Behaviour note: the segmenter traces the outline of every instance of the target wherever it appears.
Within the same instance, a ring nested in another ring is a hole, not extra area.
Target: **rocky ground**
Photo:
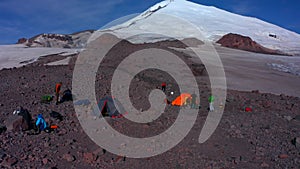
[[[22,106],[30,111],[35,120],[37,114],[42,113],[49,124],[58,125],[58,129],[51,133],[43,133],[36,135],[29,135],[29,132],[14,132],[9,130],[0,134],[0,168],[205,168],[209,169],[218,168],[299,168],[300,164],[300,98],[283,95],[277,95],[262,93],[258,91],[244,92],[229,90],[226,102],[224,115],[216,131],[208,141],[203,144],[198,144],[198,138],[207,115],[207,99],[210,92],[209,87],[209,82],[201,80],[201,76],[206,76],[202,65],[193,65],[184,53],[178,53],[192,68],[194,73],[198,78],[201,94],[201,108],[195,125],[185,139],[174,148],[163,154],[151,158],[139,159],[123,158],[108,152],[104,153],[85,133],[78,122],[72,102],[66,102],[56,105],[52,102],[48,104],[40,104],[41,95],[53,94],[55,83],[61,81],[64,89],[71,88],[73,67],[72,63],[68,66],[43,66],[45,62],[55,61],[58,57],[46,57],[33,64],[19,68],[0,70],[0,90],[0,125],[6,125],[16,117],[11,114],[17,106]],[[173,123],[177,117],[178,107],[168,106],[164,115],[152,123],[144,124],[133,124],[124,118],[116,119],[107,118],[108,122],[117,130],[128,135],[138,137],[148,137],[160,133]],[[131,89],[132,100],[138,108],[147,109],[149,103],[144,100],[152,89],[159,87],[162,80],[152,75],[159,74],[167,80],[168,84],[173,84],[172,78],[164,76],[162,72],[155,72],[151,71],[141,72],[133,81]],[[110,69],[100,69],[97,78],[96,85],[102,87],[96,88],[97,99],[110,94],[108,86],[113,67],[115,63],[113,58],[105,63]],[[61,121],[55,120],[48,115],[52,110],[61,113],[65,118]],[[142,46],[136,47],[125,42],[121,46],[127,45],[128,54]],[[251,107],[254,111],[248,112],[244,111],[245,107]],[[163,44],[153,44],[164,48]],[[176,85],[174,84],[172,90],[176,90]]]

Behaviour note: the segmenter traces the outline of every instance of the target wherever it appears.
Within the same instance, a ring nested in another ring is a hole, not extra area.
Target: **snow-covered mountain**
[[[131,37],[129,41],[136,43],[153,42],[167,39],[159,35],[167,35],[179,39],[199,37],[194,28],[190,28],[190,25],[196,26],[199,31],[200,29],[202,39],[198,40],[208,40],[215,43],[224,36],[231,33],[249,37],[254,41],[266,48],[288,54],[293,55],[300,55],[300,35],[296,33],[267,22],[260,20],[256,18],[243,16],[228,12],[227,11],[210,6],[206,6],[183,0],[165,0],[151,7],[146,11],[124,23],[105,29],[99,30],[99,32],[111,32],[121,38],[127,38],[128,36],[147,33],[153,33],[157,34],[156,36],[150,35],[143,35]],[[54,34],[41,34],[29,39],[20,38],[19,43],[24,44],[30,47],[44,47],[67,48],[84,48],[88,40],[94,31],[89,30],[68,35]],[[184,20],[190,24],[186,24],[179,20]]]
[[[18,43],[21,44],[25,44],[26,46],[33,47],[44,47],[63,48],[84,48],[88,40],[94,31],[92,30],[86,30],[88,31],[83,31],[75,33],[69,35],[55,34],[41,34],[33,37],[27,40],[28,39],[23,38],[19,39]]]
[[[243,38],[254,40],[257,44],[248,40],[255,48],[263,48],[259,45],[274,51],[279,50],[285,53],[293,55],[300,55],[300,35],[280,27],[252,17],[247,17],[231,13],[214,7],[201,5],[184,0],[165,0],[151,7],[147,10],[139,15],[118,25],[100,30],[95,32],[91,30],[76,33],[68,35],[54,34],[41,34],[29,39],[21,38],[18,43],[21,45],[10,45],[0,46],[0,59],[1,63],[0,68],[18,67],[34,61],[41,56],[52,54],[71,53],[76,53],[82,51],[77,48],[84,48],[89,40],[93,40],[89,37],[97,37],[97,33],[101,33],[105,32],[112,33],[120,38],[126,38],[132,35],[145,34],[142,36],[136,36],[132,37],[128,40],[134,43],[155,42],[154,41],[166,40],[166,36],[160,35],[167,35],[171,38],[183,39],[188,38],[198,38],[202,41],[208,40],[215,43],[228,34],[236,34],[246,36]],[[191,25],[195,27],[202,33],[200,37],[198,33]],[[156,37],[145,33],[152,33],[156,33]],[[77,49],[66,49],[62,50],[61,48],[75,48]],[[229,46],[236,45],[234,44],[226,44]],[[249,48],[249,46],[242,46],[245,48]],[[40,48],[42,47],[52,47],[50,48]],[[231,38],[236,40],[236,37]],[[236,44],[241,43],[236,41]],[[227,41],[225,43],[231,43]],[[243,39],[238,40],[243,41]]]
[[[184,0],[167,0],[159,3],[150,8],[146,11],[138,16],[124,23],[105,30],[99,30],[101,31],[112,32],[121,38],[127,37],[131,35],[148,32],[153,32],[164,35],[172,33],[177,38],[186,38],[193,37],[195,33],[194,30],[183,24],[175,19],[171,19],[164,16],[169,15],[183,19],[198,27],[205,39],[215,42],[222,38],[225,34],[232,33],[249,37],[264,47],[275,50],[279,50],[285,53],[292,54],[300,54],[300,35],[294,32],[285,29],[270,23],[265,22],[256,18],[243,16],[232,13],[210,6],[205,6]],[[140,37],[129,39],[131,42],[138,43],[160,40],[160,37],[156,37],[146,36],[142,38]]]

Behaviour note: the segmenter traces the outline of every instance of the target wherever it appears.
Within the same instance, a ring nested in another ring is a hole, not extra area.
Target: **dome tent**
[[[191,99],[191,97],[192,99],[191,94],[187,93],[183,93],[175,99],[172,103],[173,106],[184,106],[186,103],[187,99]]]
[[[125,110],[121,104],[117,99],[114,99],[110,96],[105,96],[98,102],[98,106],[102,117],[110,117],[114,118],[116,117],[120,117],[124,116],[121,114],[125,114]],[[96,112],[96,109],[94,109],[94,115],[99,116],[100,116],[99,112]]]

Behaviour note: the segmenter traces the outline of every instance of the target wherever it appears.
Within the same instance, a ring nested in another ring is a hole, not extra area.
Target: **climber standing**
[[[213,106],[215,98],[213,98],[215,97],[211,95],[208,99],[209,103],[209,111],[212,112],[214,111],[214,106]]]
[[[61,90],[62,82],[60,82],[56,84],[55,89],[56,102],[56,106],[59,102],[59,95]]]
[[[166,90],[166,83],[164,81],[161,85],[162,91],[165,92]]]

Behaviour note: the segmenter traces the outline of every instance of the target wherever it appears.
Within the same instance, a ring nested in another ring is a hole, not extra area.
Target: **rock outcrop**
[[[216,42],[217,43],[221,44],[224,47],[232,48],[237,49],[253,52],[258,53],[269,54],[280,55],[284,55],[284,53],[280,51],[267,48],[261,45],[254,41],[249,37],[237,34],[230,33],[225,35],[222,38]]]
[[[24,44],[29,47],[45,47],[64,48],[84,48],[89,38],[92,34],[95,31],[91,30],[86,30],[88,31],[84,31],[71,34],[67,35],[59,34],[40,34],[28,39],[24,38],[19,39],[17,43],[18,44]]]

